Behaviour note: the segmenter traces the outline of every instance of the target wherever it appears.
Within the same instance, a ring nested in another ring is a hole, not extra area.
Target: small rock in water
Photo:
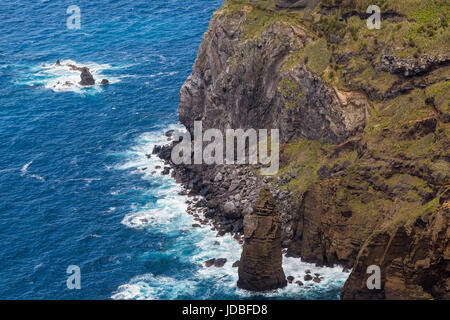
[[[306,281],[310,281],[314,278],[310,275],[308,274],[304,276],[304,280]]]
[[[235,268],[239,267],[240,263],[240,260],[237,260],[237,261],[233,263],[232,267]]]
[[[294,282],[299,286],[303,286],[304,285],[303,282],[299,281]]]
[[[306,270],[305,272],[306,274],[310,274],[312,272],[310,270]]]
[[[320,283],[321,281],[322,280],[318,277],[314,277],[316,278],[313,278],[313,281],[316,283]]]
[[[227,261],[227,259],[225,258],[218,258],[220,259],[216,259],[214,265],[215,267],[219,268],[224,266]]]
[[[294,278],[293,276],[288,276],[287,279],[288,282],[291,283],[293,282]]]
[[[108,85],[109,84],[109,80],[105,79],[102,79],[101,81],[101,85]]]
[[[196,228],[200,228],[201,226],[198,224],[193,224],[192,227]]]
[[[210,267],[214,265],[216,259],[214,258],[206,261],[205,262],[205,266],[209,268]]]

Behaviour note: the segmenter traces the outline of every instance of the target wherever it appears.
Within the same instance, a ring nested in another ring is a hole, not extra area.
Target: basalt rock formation
[[[81,73],[80,78],[81,76],[81,81],[78,83],[83,86],[88,86],[95,85],[95,81],[92,75],[87,67],[83,67]]]
[[[274,177],[261,177],[249,166],[179,166],[174,174],[185,186],[204,196],[207,216],[216,220],[221,231],[240,234],[246,217],[251,216],[258,197],[257,190],[269,182],[279,211],[282,246],[287,249],[288,255],[321,265],[342,265],[353,270],[342,292],[343,299],[449,299],[448,203],[450,199],[450,113],[449,109],[450,75],[450,30],[448,26],[448,1],[386,1],[382,6],[382,30],[368,30],[366,23],[367,1],[310,1],[256,0],[240,1],[228,0],[214,14],[201,46],[191,74],[180,91],[179,119],[192,133],[194,121],[202,120],[204,128],[280,129],[280,171]],[[381,291],[366,289],[367,265],[379,264],[382,274]]]
[[[237,285],[241,288],[253,291],[263,291],[281,288],[287,286],[287,281],[282,266],[281,230],[280,228],[281,222],[276,209],[275,201],[268,188],[262,188],[252,214],[246,215],[244,219],[244,236],[245,240],[238,270],[239,278]]]

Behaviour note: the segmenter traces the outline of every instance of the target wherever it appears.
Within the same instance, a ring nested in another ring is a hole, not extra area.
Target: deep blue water
[[[145,157],[155,143],[161,143],[164,130],[176,123],[179,89],[191,70],[202,35],[206,30],[213,11],[220,7],[221,0],[169,1],[165,0],[105,1],[15,1],[1,0],[0,8],[0,299],[91,299],[130,298],[162,299],[251,298],[251,294],[235,289],[236,271],[229,266],[240,254],[240,247],[230,238],[218,238],[207,228],[192,230],[192,217],[185,214],[185,199],[176,193],[181,189],[170,178],[149,174],[159,162]],[[282,298],[337,298],[345,277],[335,269],[319,269],[328,277],[324,283],[308,290],[292,286],[267,295]],[[57,59],[88,66],[95,72],[93,77],[109,78],[110,86],[85,89],[60,87],[62,82],[73,80],[74,74],[53,65]],[[66,26],[66,9],[71,3],[81,7],[81,30],[69,30]],[[68,265],[78,265],[81,270],[81,290],[69,290],[66,286]],[[225,256],[231,261],[225,268],[212,270],[202,267],[202,261],[218,255]],[[296,260],[286,261],[286,267],[293,274],[312,267]]]

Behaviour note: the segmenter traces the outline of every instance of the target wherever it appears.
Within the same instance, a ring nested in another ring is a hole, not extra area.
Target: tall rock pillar
[[[275,201],[269,189],[266,187],[260,190],[259,197],[255,205],[253,214],[246,215],[244,218],[244,235],[245,239],[238,272],[239,274],[239,279],[237,284],[240,288],[253,291],[265,291],[285,287],[287,283],[285,275],[282,266],[281,229],[280,230],[281,222],[276,208]]]

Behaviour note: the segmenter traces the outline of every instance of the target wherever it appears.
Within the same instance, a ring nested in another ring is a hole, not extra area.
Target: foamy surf
[[[230,234],[217,238],[217,231],[213,230],[212,225],[203,225],[197,229],[192,226],[196,221],[193,216],[186,214],[188,196],[180,195],[182,188],[169,176],[160,175],[164,165],[163,161],[154,155],[148,156],[156,145],[164,145],[168,141],[163,132],[170,130],[186,130],[182,126],[174,125],[164,130],[145,134],[138,138],[135,146],[128,151],[126,161],[114,169],[126,170],[133,174],[137,174],[159,186],[151,190],[151,195],[159,199],[146,205],[134,206],[131,212],[125,216],[121,223],[128,227],[145,231],[158,232],[171,237],[176,243],[163,253],[168,260],[175,259],[181,263],[195,266],[196,271],[188,276],[147,274],[135,277],[125,284],[120,286],[111,298],[116,299],[188,299],[193,297],[197,299],[244,298],[316,299],[332,292],[334,299],[339,299],[338,293],[349,275],[340,268],[320,268],[295,258],[283,257],[283,266],[286,276],[294,276],[294,281],[285,288],[261,293],[255,293],[237,288],[238,269],[231,266],[240,258],[242,247]],[[213,258],[224,258],[228,260],[223,267],[205,267],[204,262]],[[308,269],[314,277],[315,272],[321,276],[321,283],[303,280]],[[300,287],[295,281],[302,281],[304,285]]]
[[[114,77],[109,75],[105,75],[101,72],[117,69],[108,64],[99,64],[91,62],[87,63],[82,63],[71,60],[61,60],[59,66],[54,63],[46,63],[30,68],[29,72],[17,83],[31,86],[42,86],[53,91],[58,92],[96,93],[97,92],[101,92],[103,86],[100,84],[102,79],[108,79],[110,84],[114,84],[120,82],[120,77]],[[79,83],[81,79],[80,77],[81,71],[73,70],[67,65],[75,65],[79,67],[88,67],[95,80],[95,85],[87,87],[81,86]]]

